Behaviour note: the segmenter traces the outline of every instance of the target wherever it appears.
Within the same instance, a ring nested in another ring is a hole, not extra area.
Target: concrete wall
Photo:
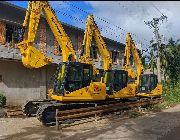
[[[2,92],[7,98],[7,104],[10,105],[21,105],[25,100],[36,99],[45,99],[46,97],[46,91],[49,86],[48,87],[49,80],[53,73],[54,73],[55,67],[56,66],[48,66],[38,69],[29,69],[24,67],[21,62],[9,60],[0,60],[0,74],[2,77],[2,82],[0,82],[0,92]]]

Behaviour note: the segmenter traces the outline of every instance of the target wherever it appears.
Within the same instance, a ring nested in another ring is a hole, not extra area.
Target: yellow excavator
[[[125,58],[124,68],[127,72],[128,70],[128,78],[131,80],[128,80],[135,83],[137,88],[137,92],[136,96],[139,97],[148,97],[152,98],[153,97],[157,97],[162,95],[162,85],[157,83],[157,75],[153,74],[143,74],[144,70],[143,65],[141,59],[137,50],[134,42],[129,32],[126,35],[126,43],[124,59]],[[134,61],[136,65],[136,73],[135,70],[132,68],[130,68],[130,55],[132,54]]]
[[[126,70],[112,70],[112,59],[110,58],[110,54],[103,39],[97,26],[94,20],[93,15],[89,15],[87,19],[85,33],[83,43],[83,47],[85,51],[83,55],[80,58],[81,61],[84,61],[92,63],[92,59],[90,57],[90,51],[92,39],[94,37],[96,44],[104,63],[104,73],[105,74],[101,75],[102,82],[106,84],[106,90],[107,98],[111,99],[118,98],[127,98],[134,97],[136,93],[136,84],[127,84],[127,82],[128,74]]]
[[[94,38],[96,43],[103,60],[104,64],[103,68],[104,67],[103,71],[108,71],[106,70],[111,69],[111,65],[112,61],[110,57],[110,55],[108,51],[105,43],[101,35],[97,26],[94,21],[93,16],[94,15],[88,15],[87,21],[86,22],[86,26],[84,36],[82,47],[83,52],[81,54],[79,61],[82,63],[88,63],[94,65],[93,62],[93,58],[90,57],[91,44],[94,36]],[[94,74],[100,74],[98,69],[94,66]]]
[[[137,50],[134,42],[129,32],[126,35],[126,44],[124,56],[124,71],[125,69],[128,73],[128,82],[131,83],[135,83],[137,87],[139,85],[140,77],[142,74],[144,69],[143,66],[141,59]],[[135,62],[136,66],[136,73],[135,70],[131,67],[130,63],[130,60],[131,54],[132,54],[134,62]]]
[[[37,117],[42,123],[46,125],[49,123],[55,122],[55,109],[63,110],[75,108],[86,107],[94,106],[94,102],[98,103],[99,101],[103,101],[107,98],[124,98],[131,97],[135,96],[135,84],[127,84],[127,71],[121,70],[111,70],[111,60],[108,51],[106,51],[105,44],[102,39],[98,30],[97,26],[92,25],[94,26],[92,31],[96,33],[95,37],[98,41],[100,48],[100,52],[103,57],[105,74],[101,82],[96,82],[92,79],[97,72],[91,63],[88,59],[81,57],[80,62],[76,62],[76,56],[71,42],[69,38],[65,32],[61,24],[55,14],[53,10],[47,1],[30,1],[27,9],[25,19],[23,24],[24,32],[25,37],[23,41],[18,44],[22,57],[22,61],[24,65],[28,68],[39,68],[44,66],[53,62],[53,58],[47,57],[36,48],[34,46],[34,41],[41,14],[43,12],[48,23],[62,51],[63,62],[58,64],[55,74],[54,79],[54,85],[53,89],[48,89],[48,95],[50,98],[50,100],[37,100],[29,101],[24,107],[24,114],[29,115],[35,113]],[[92,19],[90,15],[90,19],[88,23],[93,24]],[[87,37],[87,40],[91,41],[91,39]],[[87,32],[88,36],[91,32]]]
[[[93,82],[93,67],[91,64],[87,63],[76,62],[76,56],[71,42],[69,38],[65,32],[61,24],[53,11],[53,10],[47,1],[29,1],[28,7],[23,25],[23,27],[25,30],[24,34],[28,36],[22,41],[18,45],[19,49],[22,56],[22,61],[25,67],[30,68],[39,68],[53,62],[53,59],[47,57],[36,48],[33,45],[41,14],[43,12],[48,23],[62,51],[63,62],[58,65],[55,75],[54,85],[53,89],[48,89],[48,95],[50,98],[50,100],[39,100],[29,101],[24,107],[24,113],[27,115],[32,115],[33,113],[37,113],[38,118],[45,124],[52,121],[55,117],[49,114],[55,113],[55,109],[57,108],[62,110],[71,106],[76,102],[76,108],[82,106],[82,103],[84,103],[83,106],[90,106],[90,104],[86,104],[87,102],[105,100],[106,98],[105,84],[101,82]],[[66,104],[66,102],[71,102],[71,104]]]

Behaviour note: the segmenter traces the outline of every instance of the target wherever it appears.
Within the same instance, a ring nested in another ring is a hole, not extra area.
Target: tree
[[[164,76],[165,80],[168,80],[174,84],[176,84],[180,78],[180,43],[180,39],[179,39],[176,41],[173,40],[173,38],[170,38],[167,45],[163,44],[162,43],[160,47],[159,48],[160,61],[161,69],[161,74],[165,75]],[[149,67],[154,73],[154,69],[157,68],[156,61],[157,56],[156,55],[157,48],[157,44],[152,41],[151,42],[150,51],[146,57],[149,59]]]
[[[178,44],[180,40],[174,41],[173,38],[170,38],[168,43],[165,48],[162,49],[161,52],[163,54],[161,59],[163,60],[163,68],[165,69],[165,73],[169,78],[170,81],[174,84],[176,84],[178,81],[180,77],[180,44]]]

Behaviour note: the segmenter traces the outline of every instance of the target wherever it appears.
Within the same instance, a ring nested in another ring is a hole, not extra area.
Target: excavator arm
[[[125,55],[125,62],[126,62],[124,67],[126,71],[127,69],[128,73],[128,77],[129,76],[134,78],[137,77],[137,79],[135,81],[136,85],[139,85],[140,79],[140,77],[142,73],[144,68],[143,69],[143,65],[140,57],[139,56],[139,55],[134,42],[129,32],[126,35],[126,40]],[[134,61],[137,67],[137,71],[136,74],[133,72],[135,71],[129,68],[130,66],[130,54],[131,52],[134,59]]]
[[[106,45],[101,35],[97,25],[96,24],[94,20],[93,15],[88,15],[88,16],[86,24],[85,34],[84,35],[83,46],[85,50],[85,51],[84,55],[80,57],[80,61],[83,62],[88,62],[86,63],[93,61],[90,58],[90,49],[93,35],[94,36],[95,40],[97,44],[97,46],[101,55],[103,59],[104,65],[104,69],[105,71],[109,69],[111,69],[112,60],[111,60],[109,52],[107,49]]]
[[[58,19],[53,10],[47,1],[30,1],[27,9],[25,19],[23,25],[24,30],[25,28],[25,34],[27,34],[27,38],[26,40],[26,36],[22,42],[18,44],[22,57],[22,61],[25,66],[29,68],[39,68],[43,66],[53,62],[53,59],[47,57],[37,49],[34,46],[34,42],[39,22],[41,14],[41,12],[43,12],[48,23],[62,51],[63,62],[71,61],[75,61],[76,59],[75,50],[74,52],[72,44],[69,38],[65,32],[61,24],[58,20]]]

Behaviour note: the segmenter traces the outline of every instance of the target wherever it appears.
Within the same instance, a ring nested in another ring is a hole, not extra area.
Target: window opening
[[[10,25],[11,24],[6,24],[6,41],[9,43],[13,42],[14,43],[19,43],[21,41],[22,35],[22,27],[18,26]]]
[[[0,75],[0,82],[2,82],[2,75]]]
[[[112,59],[113,63],[116,63],[117,62],[118,52],[114,51],[112,51]]]

